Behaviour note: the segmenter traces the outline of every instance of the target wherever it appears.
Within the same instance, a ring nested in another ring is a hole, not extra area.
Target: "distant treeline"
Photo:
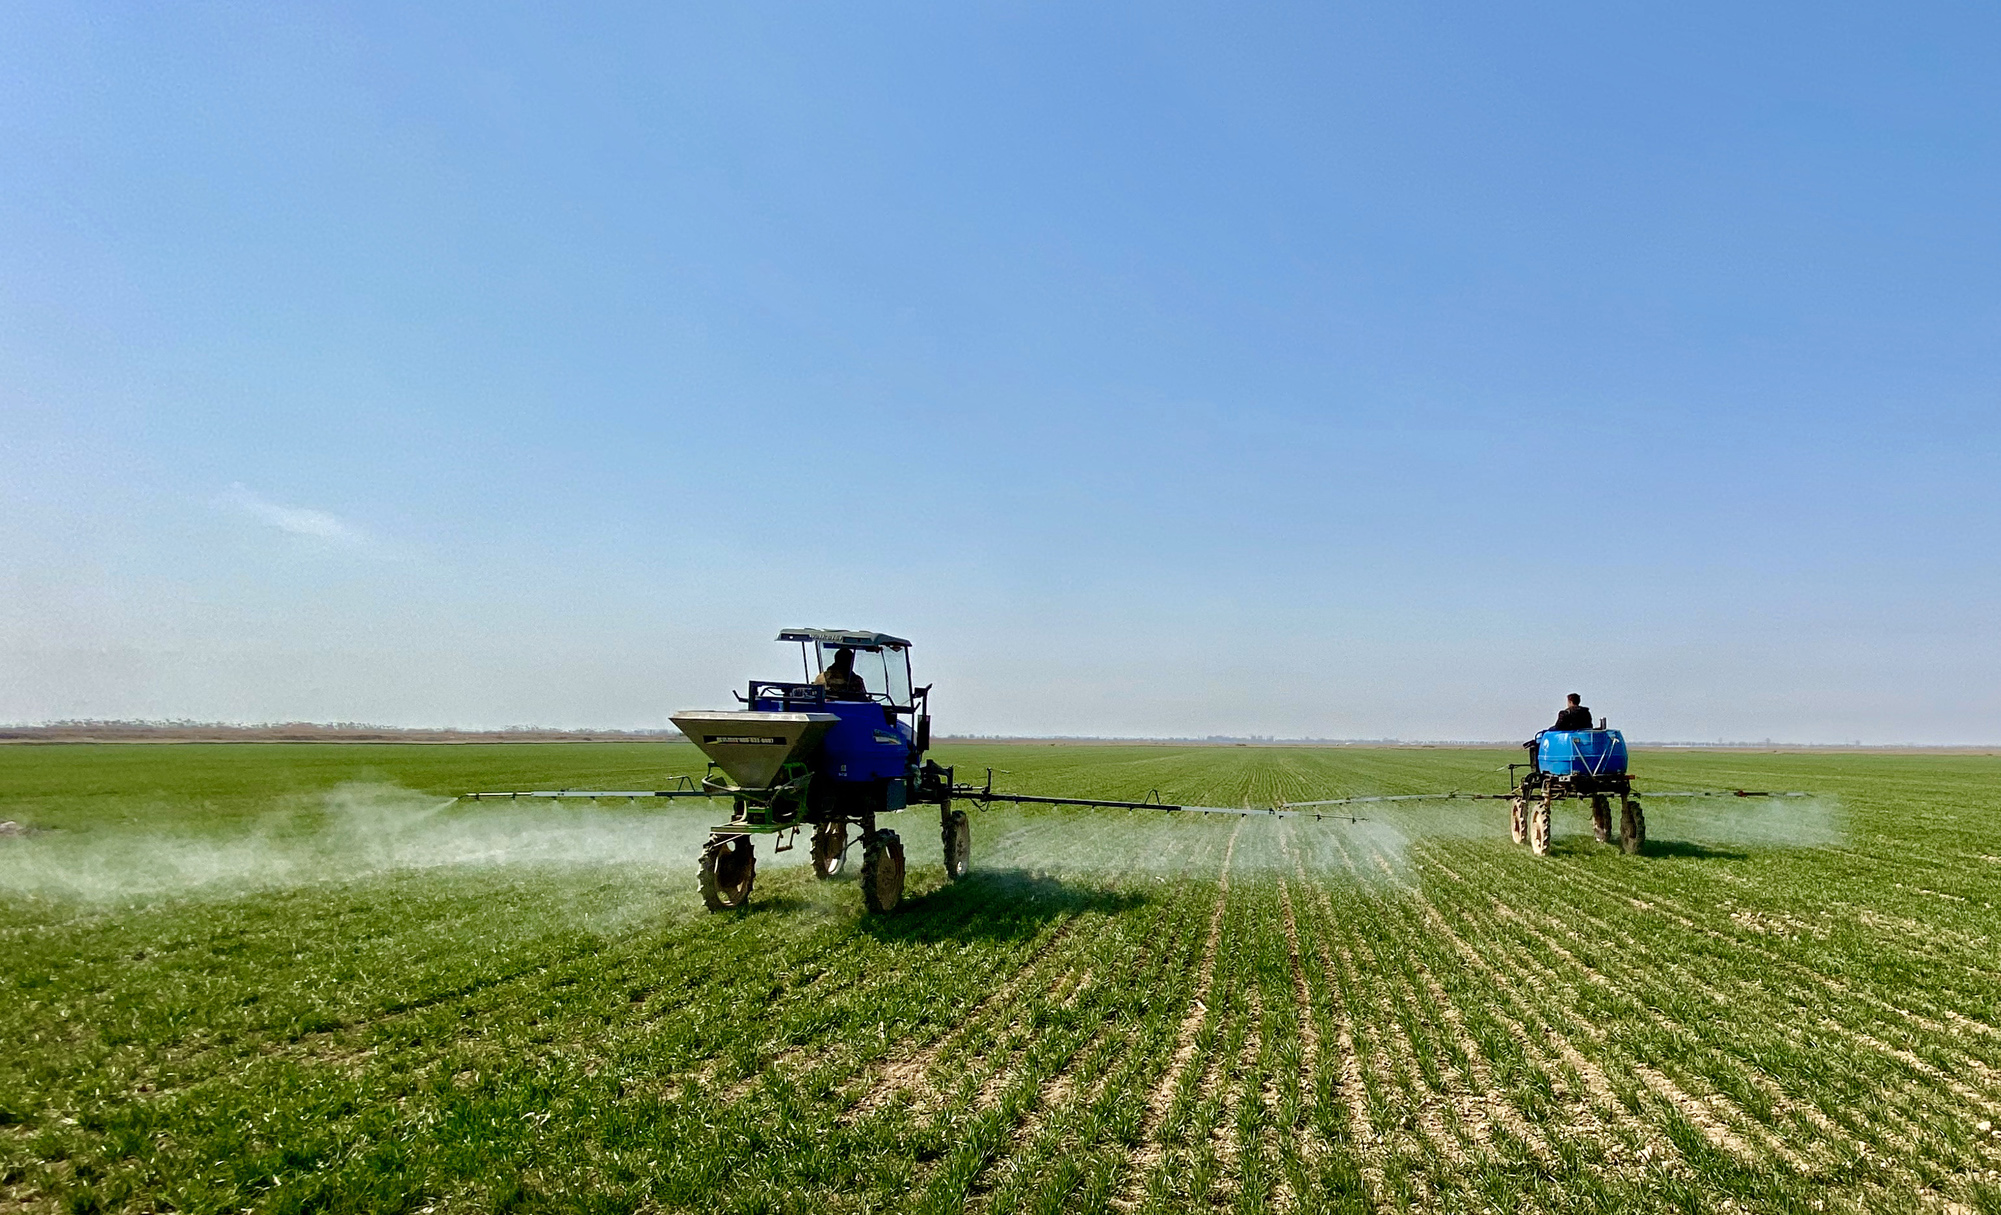
[[[523,726],[494,730],[468,730],[446,727],[407,728],[348,722],[326,723],[302,722],[246,724],[181,721],[126,721],[74,720],[32,725],[0,726],[0,742],[178,742],[201,741],[260,742],[478,742],[683,741],[683,736],[674,729],[640,730],[563,729]]]
[[[567,729],[527,726],[482,730],[445,727],[398,727],[349,722],[224,723],[183,721],[71,720],[36,724],[0,725],[0,743],[75,742],[395,742],[403,743],[685,741],[678,730]],[[1292,738],[1261,736],[1145,737],[984,735],[937,735],[940,744],[1235,746],[1512,749],[1521,745],[1515,741]],[[1954,752],[1989,754],[2001,748],[1994,744],[1908,744],[1634,741],[1634,748],[1692,750]]]

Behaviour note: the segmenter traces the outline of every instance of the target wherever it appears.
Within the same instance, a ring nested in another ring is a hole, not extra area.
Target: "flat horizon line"
[[[355,722],[205,722],[189,720],[119,720],[73,719],[30,723],[0,723],[0,742],[93,741],[149,738],[178,741],[355,741],[359,742],[432,741],[685,741],[685,736],[673,728],[614,728],[517,725],[495,728],[444,726],[389,726]],[[1288,737],[1253,735],[1247,736],[939,734],[937,743],[1127,745],[1520,749],[1521,740]],[[2001,742],[1782,742],[1770,740],[1628,740],[1632,747],[1659,750],[2001,752]]]

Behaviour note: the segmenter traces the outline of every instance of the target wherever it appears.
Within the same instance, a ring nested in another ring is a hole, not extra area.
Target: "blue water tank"
[[[1622,734],[1617,730],[1561,731],[1542,731],[1537,737],[1537,766],[1541,771],[1555,775],[1612,775],[1626,773],[1628,760],[1626,744]]]

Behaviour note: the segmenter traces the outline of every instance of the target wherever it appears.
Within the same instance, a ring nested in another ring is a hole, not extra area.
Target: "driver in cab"
[[[1581,705],[1581,696],[1575,692],[1567,696],[1567,706],[1560,710],[1551,729],[1555,731],[1587,731],[1593,729],[1593,718],[1590,708]]]
[[[841,700],[869,700],[869,694],[862,677],[853,671],[854,651],[846,648],[837,650],[833,661],[815,678],[814,683],[825,688],[828,699]]]

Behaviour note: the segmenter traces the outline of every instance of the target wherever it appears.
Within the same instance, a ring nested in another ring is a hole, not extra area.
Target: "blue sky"
[[[644,726],[786,668],[771,634],[796,623],[876,628],[911,636],[947,732],[1508,739],[1541,726],[1570,689],[1640,739],[2001,742],[2001,464],[2001,18],[1984,6],[601,6],[585,17],[558,6],[21,5],[0,13],[0,720],[100,717]]]

